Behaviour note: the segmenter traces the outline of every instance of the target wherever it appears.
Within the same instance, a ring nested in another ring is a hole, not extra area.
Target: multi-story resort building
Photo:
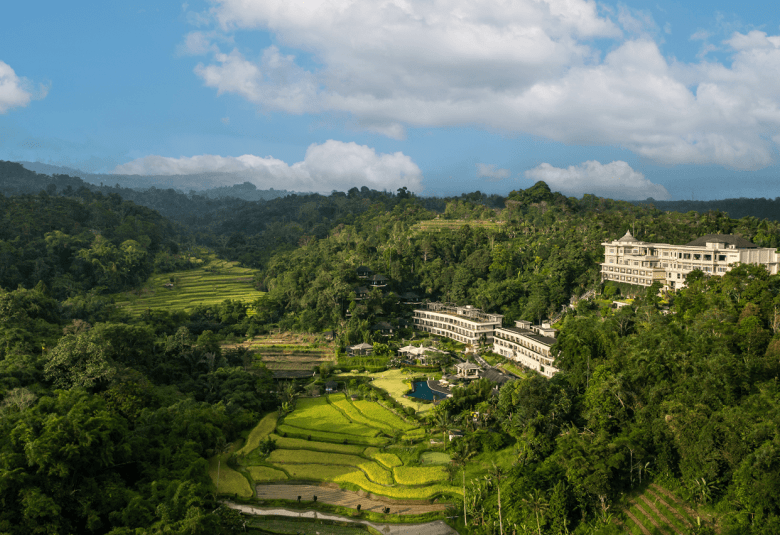
[[[493,344],[493,352],[516,361],[528,368],[533,369],[548,377],[552,377],[559,370],[553,366],[554,358],[550,350],[556,340],[557,330],[544,323],[540,326],[532,326],[530,322],[524,321],[515,321],[515,327],[504,327],[500,326],[495,329]]]
[[[503,316],[498,314],[488,314],[470,306],[454,306],[441,303],[433,302],[427,304],[425,309],[414,309],[414,327],[419,330],[450,338],[460,342],[476,346],[480,343],[492,344],[495,329],[501,326]]]
[[[700,270],[707,274],[722,275],[729,271],[734,264],[763,264],[771,274],[777,274],[780,263],[780,257],[774,248],[760,248],[746,239],[737,236],[713,234],[701,237],[685,245],[675,245],[640,241],[633,237],[629,231],[623,237],[615,241],[601,243],[605,248],[605,257],[601,269],[602,281],[609,280],[647,287],[657,280],[661,282],[664,290],[672,290],[684,287],[687,274],[694,270]]]
[[[550,348],[555,342],[557,331],[546,324],[539,326],[533,326],[528,321],[515,321],[515,327],[502,327],[503,316],[498,314],[488,314],[470,306],[457,307],[440,303],[428,303],[427,308],[414,310],[414,324],[416,329],[453,339],[468,344],[476,345],[482,342],[493,346],[493,351],[551,378],[558,370],[553,365],[554,358],[551,353]]]

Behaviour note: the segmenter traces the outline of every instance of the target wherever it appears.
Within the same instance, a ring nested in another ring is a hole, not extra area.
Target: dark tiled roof
[[[480,375],[494,383],[501,385],[513,379],[498,371],[494,369],[488,369],[483,371]]]
[[[374,274],[370,279],[370,280],[375,281],[387,281],[390,280],[386,277],[380,274]]]
[[[518,334],[535,341],[548,346],[552,346],[556,342],[556,338],[541,335],[529,329],[524,329],[516,327],[500,327],[501,330],[509,331]]]
[[[386,321],[382,321],[375,324],[371,327],[371,330],[392,330],[392,325]]]
[[[725,243],[730,245],[734,245],[738,248],[756,248],[757,246],[748,240],[739,236],[718,234],[709,234],[696,239],[685,246],[704,246],[709,242],[716,242]]]

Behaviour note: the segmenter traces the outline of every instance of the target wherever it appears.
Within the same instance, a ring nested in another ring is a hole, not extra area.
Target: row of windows
[[[510,341],[498,337],[507,335],[501,331],[501,333],[497,332],[494,343],[504,347],[514,348],[515,346],[519,346],[523,348],[526,348],[542,355],[549,356],[549,350],[545,348],[544,349],[521,338],[514,338]]]
[[[630,269],[620,268],[614,268],[607,266],[605,271],[613,271],[621,273],[635,274],[644,276],[645,275],[651,275],[652,273],[651,271],[639,270],[634,269],[634,270]]]
[[[626,282],[626,283],[646,285],[648,286],[652,283],[652,279],[647,279],[643,278],[620,275],[607,273],[603,273],[604,278],[612,280]]]

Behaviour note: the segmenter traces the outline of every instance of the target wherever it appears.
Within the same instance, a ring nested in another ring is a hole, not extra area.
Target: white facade
[[[676,245],[644,242],[636,239],[628,232],[619,240],[601,243],[605,248],[605,257],[601,267],[602,281],[612,280],[618,282],[648,287],[656,280],[661,281],[664,290],[672,290],[684,287],[687,274],[698,269],[709,275],[724,275],[733,266],[741,263],[763,265],[773,274],[777,274],[780,258],[775,249],[769,248],[759,248],[745,239],[729,235],[707,235],[686,245]]]
[[[539,326],[532,326],[530,322],[524,321],[516,321],[516,327],[497,327],[495,331],[493,352],[513,360],[548,377],[552,377],[559,370],[553,365],[554,359],[550,349],[556,340],[557,330],[546,324]]]
[[[477,346],[480,342],[492,344],[495,329],[501,326],[503,316],[498,314],[487,314],[478,309],[468,306],[457,307],[440,303],[428,303],[426,309],[414,309],[414,325],[415,329],[431,333],[435,335],[447,337],[460,342]]]

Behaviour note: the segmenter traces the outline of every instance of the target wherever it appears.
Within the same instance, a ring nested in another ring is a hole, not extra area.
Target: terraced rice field
[[[362,490],[377,496],[409,500],[428,500],[441,496],[454,496],[460,494],[461,488],[446,484],[447,474],[442,466],[420,465],[414,448],[389,450],[384,448],[399,431],[417,433],[424,440],[424,430],[417,425],[378,403],[350,400],[342,393],[324,397],[298,399],[294,411],[281,420],[275,420],[273,414],[263,418],[251,432],[238,460],[243,463],[252,480],[258,484],[278,482],[286,480],[331,482],[350,490]],[[266,455],[259,454],[257,447],[267,436],[276,441],[276,449]]]
[[[324,362],[335,361],[336,344],[325,340],[324,335],[317,334],[281,333],[270,335],[253,337],[239,344],[224,347],[242,347],[248,349],[271,370],[303,370],[310,371]]]
[[[714,526],[711,518],[704,514],[699,512],[678,498],[668,490],[654,483],[645,489],[643,493],[629,500],[630,508],[622,510],[626,518],[625,524],[616,520],[615,523],[619,524],[626,532],[636,535],[671,535],[679,533],[691,533],[697,525],[697,518],[702,519],[702,525]],[[719,532],[717,526],[714,531]]]
[[[434,219],[435,220],[422,221],[413,226],[411,230],[419,232],[439,232],[443,230],[457,230],[467,225],[473,228],[479,227],[491,230],[499,230],[504,223],[503,221],[479,220],[456,220]]]
[[[213,257],[199,267],[189,270],[151,276],[141,289],[122,293],[115,296],[117,306],[126,310],[135,317],[148,309],[182,310],[187,311],[201,305],[214,305],[229,299],[251,304],[265,293],[254,289],[254,269],[239,267],[237,262],[228,262]],[[171,278],[175,280],[173,288],[167,288],[163,285],[170,283]]]

